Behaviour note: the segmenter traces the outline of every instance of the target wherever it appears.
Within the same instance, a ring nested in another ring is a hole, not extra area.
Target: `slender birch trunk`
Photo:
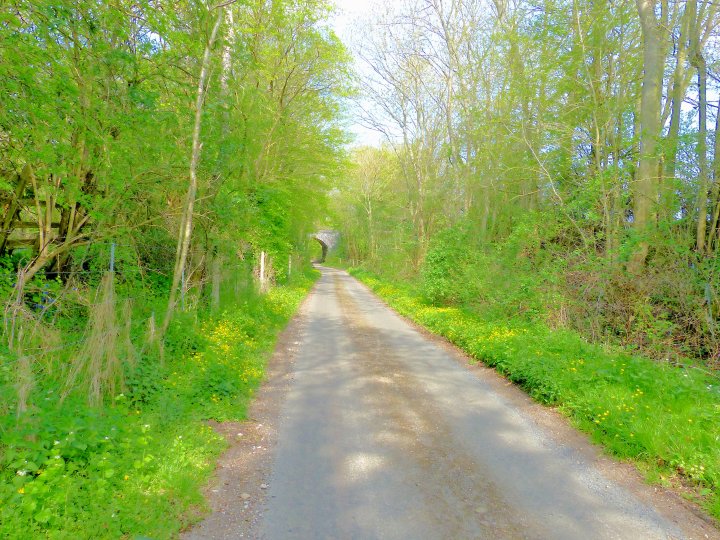
[[[718,244],[716,236],[720,219],[720,135],[720,113],[716,117],[714,147],[713,170],[713,178],[712,191],[710,203],[713,207],[713,213],[710,224],[706,246],[708,256],[712,253],[713,249],[717,247]],[[718,102],[718,110],[720,110],[720,99]]]
[[[707,222],[708,181],[707,140],[707,66],[700,46],[696,0],[689,0],[686,9],[691,10],[690,14],[692,21],[690,30],[691,46],[692,53],[691,62],[697,71],[699,103],[699,119],[697,149],[699,167],[697,205],[696,248],[701,254],[705,249]]]
[[[178,239],[176,259],[167,309],[162,329],[162,335],[164,336],[172,318],[176,307],[178,289],[186,266],[193,226],[193,214],[197,191],[197,169],[202,145],[200,137],[201,133],[202,115],[209,69],[211,51],[217,36],[218,30],[223,19],[223,10],[219,10],[203,54],[200,77],[198,82],[192,143],[192,152],[189,173],[189,181],[185,207],[183,213]]]

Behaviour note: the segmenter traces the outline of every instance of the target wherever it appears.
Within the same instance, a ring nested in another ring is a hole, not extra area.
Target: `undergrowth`
[[[280,329],[288,322],[313,281],[307,277],[274,289],[264,296],[252,296],[216,315],[179,314],[168,333],[164,364],[146,354],[126,374],[126,389],[115,397],[111,406],[91,407],[78,395],[61,402],[59,388],[46,384],[27,412],[19,417],[9,409],[0,418],[0,536],[7,539],[48,538],[54,539],[105,538],[170,538],[199,519],[206,508],[200,489],[213,472],[216,457],[225,447],[225,441],[207,425],[206,420],[242,420],[245,416],[248,402],[262,378],[265,362]],[[1,370],[0,385],[10,389],[10,370]]]
[[[720,380],[708,373],[694,368],[683,369],[663,364],[616,349],[590,344],[573,330],[550,330],[542,321],[534,321],[524,317],[508,318],[473,312],[454,307],[439,307],[432,305],[412,290],[391,284],[359,269],[352,272],[400,313],[454,343],[474,358],[492,367],[523,388],[537,401],[557,407],[579,427],[614,455],[635,460],[644,467],[649,480],[664,483],[679,480],[691,486],[696,497],[716,518],[720,518]]]

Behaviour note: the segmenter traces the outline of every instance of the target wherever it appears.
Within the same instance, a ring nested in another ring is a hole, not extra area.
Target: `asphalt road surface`
[[[558,441],[479,377],[458,363],[445,347],[413,328],[346,273],[326,268],[307,306],[307,322],[296,358],[295,371],[279,421],[278,442],[258,536],[270,540],[293,539],[472,539],[478,538],[597,539],[626,539],[685,538],[684,532],[621,485],[607,478],[575,448]]]

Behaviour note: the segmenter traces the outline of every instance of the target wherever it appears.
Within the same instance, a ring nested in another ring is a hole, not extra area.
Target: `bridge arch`
[[[326,243],[321,239],[316,236],[313,236],[313,239],[317,241],[320,245],[322,250],[322,253],[320,259],[319,259],[314,262],[320,263],[324,263],[327,257],[328,251],[328,247]]]
[[[339,232],[331,230],[323,230],[309,235],[320,244],[322,250],[322,254],[320,259],[315,262],[321,263],[325,262],[327,255],[337,247],[339,243],[340,236]]]

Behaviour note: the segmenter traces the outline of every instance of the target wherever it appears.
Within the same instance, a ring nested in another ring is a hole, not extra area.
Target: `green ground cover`
[[[523,388],[537,401],[557,407],[579,427],[614,455],[635,460],[651,482],[670,483],[678,481],[692,488],[693,495],[715,518],[720,518],[720,379],[699,369],[672,367],[616,349],[588,343],[574,331],[549,329],[546,325],[523,318],[510,319],[457,308],[434,306],[411,288],[392,284],[364,271],[352,269],[351,274],[360,279],[398,312],[433,332],[446,338],[476,359],[492,367]]]
[[[225,441],[208,426],[206,420],[243,420],[250,399],[263,376],[265,363],[278,334],[296,310],[314,281],[316,274],[273,289],[264,296],[253,295],[215,315],[179,314],[168,332],[164,364],[153,358],[142,359],[126,377],[126,389],[115,397],[112,406],[90,408],[84,399],[70,397],[60,405],[58,388],[49,383],[19,422],[11,412],[0,418],[0,537],[11,539],[46,538],[58,539],[139,538],[170,538],[202,517],[207,508],[200,491],[213,472],[216,459],[225,447]],[[10,383],[10,368],[0,372],[5,389]]]

